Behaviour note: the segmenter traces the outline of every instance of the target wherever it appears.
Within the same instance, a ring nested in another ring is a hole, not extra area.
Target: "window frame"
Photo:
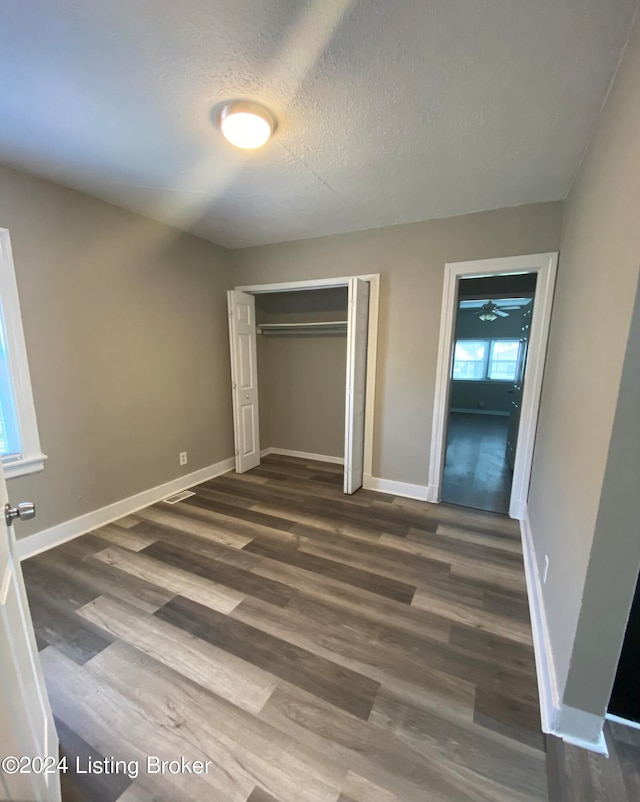
[[[46,456],[41,449],[21,314],[17,284],[9,232],[7,228],[0,228],[0,308],[7,344],[7,354],[11,381],[14,397],[21,449],[20,455],[3,457],[2,464],[5,478],[9,479],[14,477],[33,473],[43,470]]]
[[[523,343],[521,338],[507,337],[488,338],[472,337],[454,339],[453,344],[453,350],[451,362],[451,381],[460,382],[464,381],[477,383],[484,382],[495,384],[514,384],[518,382],[519,369],[521,364],[522,350]],[[455,362],[455,349],[458,342],[471,342],[475,343],[484,342],[486,346],[485,349],[485,357],[483,361],[483,376],[480,378],[457,378],[454,376]],[[515,373],[514,379],[495,379],[490,377],[489,374],[493,344],[499,342],[518,342],[518,350]]]

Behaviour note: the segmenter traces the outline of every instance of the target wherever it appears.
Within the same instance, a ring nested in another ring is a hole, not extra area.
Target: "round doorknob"
[[[12,507],[8,502],[5,506],[5,520],[8,526],[12,525],[14,519],[18,518],[22,521],[33,519],[36,513],[35,504],[32,502],[19,502],[16,507]]]

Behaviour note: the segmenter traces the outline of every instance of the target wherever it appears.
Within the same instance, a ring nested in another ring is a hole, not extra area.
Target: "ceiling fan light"
[[[492,321],[497,319],[497,315],[491,312],[483,312],[478,318],[482,321]]]
[[[223,135],[232,144],[238,148],[252,150],[263,146],[269,139],[275,130],[276,122],[274,115],[265,106],[249,101],[232,101],[223,105],[218,112],[217,121]]]

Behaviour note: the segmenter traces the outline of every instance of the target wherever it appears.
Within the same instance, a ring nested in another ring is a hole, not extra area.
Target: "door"
[[[12,526],[7,526],[5,512],[9,496],[0,466],[0,506],[2,510],[0,550],[0,757],[22,758],[22,769],[34,768],[34,771],[10,773],[15,763],[5,764],[0,771],[0,798],[4,800],[39,802],[59,802],[61,798],[60,782],[57,770],[58,756],[58,741],[41,669],[19,561],[16,557],[15,539]]]
[[[253,295],[237,291],[228,291],[228,301],[232,389],[235,448],[235,470],[240,474],[260,465],[260,454],[256,342],[255,299]]]
[[[353,494],[363,483],[365,419],[365,403],[369,301],[369,283],[360,279],[354,278],[349,281],[347,340],[345,442],[344,493]]]

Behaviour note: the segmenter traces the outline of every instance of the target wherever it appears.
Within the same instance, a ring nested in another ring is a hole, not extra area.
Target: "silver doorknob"
[[[13,520],[18,518],[22,521],[33,519],[36,514],[35,504],[32,502],[20,502],[16,507],[12,507],[8,502],[5,506],[5,521],[8,526],[12,526]]]

